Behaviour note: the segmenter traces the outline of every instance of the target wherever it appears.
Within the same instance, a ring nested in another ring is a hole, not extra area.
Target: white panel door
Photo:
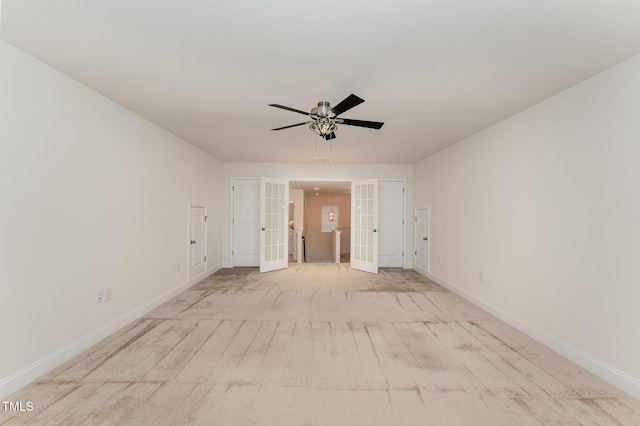
[[[235,267],[241,266],[254,267],[259,266],[260,260],[260,179],[233,179],[233,216],[232,222],[233,230],[233,237],[232,260]]]
[[[429,271],[429,209],[416,209],[416,221],[415,242],[416,240],[415,261],[417,266],[422,268],[428,273]]]
[[[378,274],[378,179],[366,179],[352,182],[352,198],[351,239],[351,268],[373,273]]]
[[[288,267],[288,197],[289,193],[288,182],[284,180],[262,177],[261,182],[260,205],[260,273],[267,272]]]
[[[404,224],[405,214],[404,181],[379,181],[379,228],[378,232],[379,236],[379,267],[404,267]]]
[[[205,272],[206,258],[206,241],[205,237],[206,231],[206,208],[202,207],[190,206],[189,229],[189,280],[191,280]]]

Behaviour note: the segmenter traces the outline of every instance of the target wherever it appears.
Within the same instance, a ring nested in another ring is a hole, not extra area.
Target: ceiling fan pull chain
[[[332,161],[332,141],[330,138],[329,143],[329,163],[333,162]]]
[[[314,161],[318,160],[317,159],[317,135],[315,135],[314,140]]]

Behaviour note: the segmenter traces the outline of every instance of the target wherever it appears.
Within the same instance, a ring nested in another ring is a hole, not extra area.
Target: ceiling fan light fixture
[[[331,196],[331,206],[329,211],[328,214],[329,221],[332,222],[335,220],[335,213],[332,207],[333,207],[332,205],[333,203],[332,202],[333,196]]]
[[[333,122],[328,122],[326,126],[323,126],[324,133],[325,135],[333,133],[337,128],[337,125]]]
[[[324,136],[332,133],[337,129],[337,125],[333,121],[326,119],[318,119],[316,122],[312,123],[309,127],[312,131],[320,136]]]
[[[311,130],[318,135],[322,136],[321,130],[320,129],[317,123],[313,122],[309,127],[310,131]]]

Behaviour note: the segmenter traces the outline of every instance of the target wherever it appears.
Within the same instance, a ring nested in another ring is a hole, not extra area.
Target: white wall
[[[491,310],[580,364],[640,398],[640,157],[640,59],[639,55],[416,164],[414,202],[416,208],[431,207],[431,270],[434,277]],[[486,283],[479,283],[479,272],[484,272]]]
[[[224,199],[223,220],[223,263],[225,267],[232,266],[231,257],[231,211],[231,179],[243,177],[257,177],[261,176],[295,180],[315,180],[348,181],[354,179],[374,178],[389,179],[404,179],[407,184],[407,212],[413,212],[411,193],[413,193],[413,166],[407,165],[340,164],[336,163],[224,163],[224,180],[223,195]],[[404,252],[408,254],[413,253],[413,237],[412,221],[407,221],[407,236],[406,247],[412,247]],[[405,259],[405,267],[412,267],[412,257],[408,255]]]
[[[2,327],[0,358],[0,397],[6,396],[148,310],[187,285],[187,217],[189,201],[209,206],[208,271],[221,267],[222,163],[214,158],[0,40],[0,323]],[[95,304],[96,290],[112,287],[112,301]]]
[[[296,230],[304,227],[304,191],[302,190],[290,189],[289,194],[289,202],[293,201],[295,206],[294,211],[294,225]]]

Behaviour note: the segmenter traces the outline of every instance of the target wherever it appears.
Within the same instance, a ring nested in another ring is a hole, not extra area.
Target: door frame
[[[330,178],[322,177],[324,178],[306,177],[301,178],[293,177],[284,179],[288,181],[290,189],[291,182],[332,182],[349,183],[350,186],[356,178],[336,178],[334,177]],[[306,220],[308,212],[305,200],[303,207],[303,233],[306,238],[307,232]],[[302,259],[302,254],[298,252],[298,259]],[[295,237],[294,239],[294,244],[296,244]]]
[[[208,229],[207,223],[208,213],[208,206],[203,203],[193,203],[189,202],[187,209],[187,234],[186,238],[187,263],[186,267],[187,271],[187,282],[191,282],[191,280],[195,278],[191,276],[191,255],[190,251],[191,223],[191,207],[204,208],[205,212],[204,238],[203,247],[204,257],[203,261],[204,265],[204,270],[202,275],[207,272],[207,251]]]

